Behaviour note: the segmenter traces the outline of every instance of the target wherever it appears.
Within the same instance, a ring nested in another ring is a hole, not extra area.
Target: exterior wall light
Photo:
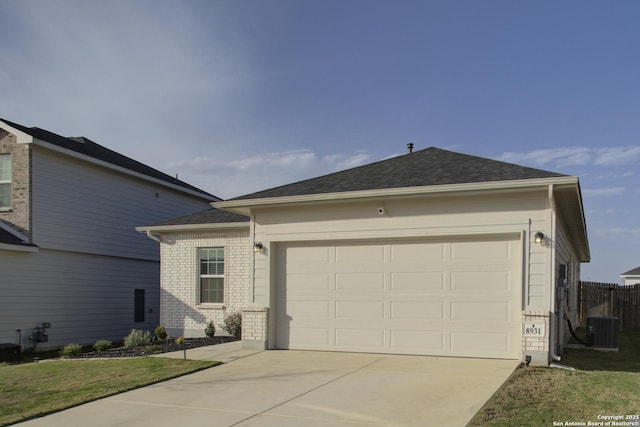
[[[545,236],[544,235],[542,232],[537,232],[535,235],[535,243],[540,244],[542,244],[544,241]]]
[[[254,245],[254,252],[257,253],[261,253],[263,251],[264,245],[260,242],[256,242]]]

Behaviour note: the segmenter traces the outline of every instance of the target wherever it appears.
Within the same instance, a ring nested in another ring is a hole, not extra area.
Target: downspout
[[[554,185],[550,184],[548,188],[548,197],[551,209],[551,231],[550,235],[551,249],[551,269],[550,273],[551,295],[551,307],[553,307],[553,313],[557,318],[553,328],[551,328],[551,336],[550,345],[554,346],[550,350],[551,356],[555,361],[560,361],[562,357],[556,354],[556,347],[559,336],[559,331],[562,326],[562,312],[557,306],[555,276],[556,254],[554,242],[556,241],[556,205],[554,195],[553,196]]]
[[[146,230],[146,233],[147,237],[159,243],[162,243],[160,238],[159,236],[152,233],[151,230]]]

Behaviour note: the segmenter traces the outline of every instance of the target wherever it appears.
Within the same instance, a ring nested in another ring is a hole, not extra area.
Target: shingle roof
[[[151,227],[157,226],[178,225],[202,224],[217,223],[224,223],[245,222],[249,222],[249,217],[242,215],[224,211],[213,207],[208,209],[190,214],[156,223],[150,226]]]
[[[1,228],[0,229],[0,243],[17,245],[18,244],[25,244],[26,242],[9,232]]]
[[[34,138],[80,154],[84,155],[157,179],[200,193],[205,197],[214,200],[220,200],[219,198],[191,185],[179,180],[142,163],[125,156],[96,143],[85,137],[64,137],[40,128],[34,127],[29,128],[13,122],[0,118],[4,122],[10,126],[32,136]]]
[[[434,147],[346,170],[238,197],[230,200],[240,200],[328,193],[440,185],[558,177],[566,175],[449,151]]]
[[[25,247],[35,247],[37,246],[27,241],[20,238],[1,227],[0,228],[0,244],[4,244],[20,246]]]
[[[622,276],[633,275],[640,275],[640,266],[621,274]]]

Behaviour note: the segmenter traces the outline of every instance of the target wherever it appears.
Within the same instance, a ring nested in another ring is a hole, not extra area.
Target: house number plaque
[[[545,323],[523,323],[523,336],[528,337],[545,337]]]

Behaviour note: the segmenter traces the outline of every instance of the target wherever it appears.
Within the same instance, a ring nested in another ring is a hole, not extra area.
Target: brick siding
[[[251,250],[248,230],[235,230],[231,231],[211,231],[166,233],[162,233],[161,256],[161,297],[160,322],[172,336],[183,335],[190,338],[204,336],[204,330],[209,321],[213,321],[216,326],[217,334],[221,333],[225,315],[238,311],[251,303],[250,283],[251,275]],[[223,304],[200,304],[198,298],[199,279],[198,248],[225,247],[225,288]]]
[[[26,235],[31,239],[31,201],[32,197],[31,174],[31,152],[27,144],[17,144],[17,138],[0,128],[0,154],[12,154],[12,186],[11,208],[7,210],[0,210],[0,219],[10,224]]]

